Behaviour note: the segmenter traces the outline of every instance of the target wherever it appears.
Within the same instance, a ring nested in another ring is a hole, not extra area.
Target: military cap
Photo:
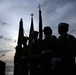
[[[69,27],[69,24],[67,23],[59,23],[59,25],[57,26],[67,28]]]
[[[39,32],[37,31],[32,31],[31,33],[31,37],[37,37]]]
[[[43,32],[46,33],[51,33],[52,35],[52,29],[48,26],[44,27],[44,28]]]
[[[67,23],[59,23],[58,28],[59,35],[60,34],[62,34],[68,32],[69,24]]]

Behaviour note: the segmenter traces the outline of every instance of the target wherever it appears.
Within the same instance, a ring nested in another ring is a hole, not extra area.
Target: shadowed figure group
[[[31,36],[30,37],[31,41],[29,47],[27,44],[27,40],[29,39],[25,38],[23,40],[23,51],[21,56],[23,56],[21,59],[21,67],[20,65],[21,69],[19,69],[23,72],[20,72],[24,74],[22,74],[18,74],[21,75],[28,75],[28,63],[29,61],[29,65],[30,75],[65,75],[63,74],[70,75],[68,74],[74,75],[75,73],[75,60],[76,50],[75,52],[76,48],[76,38],[72,35],[68,34],[69,24],[65,23],[59,23],[58,26],[58,31],[59,35],[58,39],[55,35],[52,35],[52,31],[51,27],[47,26],[43,28],[45,29],[41,30],[44,32],[44,39],[40,40],[39,41],[38,36],[39,33],[40,32],[36,31],[31,32]],[[30,50],[30,57],[28,58],[29,55],[27,54],[29,53],[28,50],[29,48]],[[17,61],[16,59],[15,61]],[[25,72],[26,72],[25,74],[24,73]],[[24,60],[23,58],[24,57]]]
[[[68,32],[69,24],[65,23],[59,23],[58,28],[58,33],[61,35],[57,38],[56,36],[52,35],[52,29],[49,27],[48,26],[44,27],[44,30],[43,31],[45,36],[43,40],[41,41],[40,41],[37,39],[36,38],[35,42],[33,42],[31,50],[32,51],[34,52],[32,53],[36,52],[34,53],[40,55],[35,58],[32,58],[31,62],[32,62],[31,66],[32,65],[30,73],[32,74],[30,75],[61,75],[68,74],[66,75],[70,74],[72,75],[72,74],[74,75],[75,73],[75,62],[76,46],[75,48],[76,44],[76,40],[74,36],[67,33]],[[35,37],[37,38],[37,36]]]

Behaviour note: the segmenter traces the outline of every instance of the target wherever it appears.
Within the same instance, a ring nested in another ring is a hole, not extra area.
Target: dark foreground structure
[[[5,71],[6,63],[0,60],[0,75],[5,75]]]
[[[19,30],[17,46],[15,47],[16,53],[15,51],[14,62],[14,75],[67,75],[65,74],[70,75],[68,74],[74,75],[75,71],[75,60],[76,50],[75,52],[76,48],[76,41],[75,37],[71,36],[72,35],[67,34],[68,28],[66,28],[67,24],[65,23],[61,23],[63,24],[59,25],[59,29],[58,30],[60,35],[58,39],[57,40],[56,36],[52,35],[52,30],[51,28],[47,26],[46,28],[45,26],[43,30],[42,27],[42,18],[40,4],[39,6],[39,31],[35,31],[34,29],[33,18],[33,14],[31,14],[31,25],[29,34],[29,38],[27,35],[25,37],[24,34],[23,23],[22,19],[20,20],[19,25]],[[43,37],[43,31],[44,33],[44,40]]]

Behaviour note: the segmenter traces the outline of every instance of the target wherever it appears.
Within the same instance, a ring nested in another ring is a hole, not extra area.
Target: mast
[[[30,59],[31,51],[30,46],[32,41],[31,36],[32,31],[34,31],[34,27],[33,18],[33,14],[31,14],[31,23],[29,35],[29,40],[28,45],[29,47],[28,51],[29,57]]]
[[[29,37],[31,36],[31,32],[34,31],[34,27],[33,18],[33,14],[31,14],[31,24],[30,28]]]
[[[38,7],[39,9],[39,40],[42,40],[42,17],[41,12],[41,8],[40,3]]]

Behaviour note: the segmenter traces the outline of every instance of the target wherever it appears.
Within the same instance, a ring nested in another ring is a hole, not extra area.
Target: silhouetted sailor
[[[19,69],[20,67],[19,71],[20,69],[19,74],[22,75],[28,75],[28,54],[27,50],[28,46],[27,45],[28,37],[23,37],[22,40],[22,54],[21,59],[19,63],[20,66]]]
[[[38,32],[37,31],[33,31],[31,34],[31,40],[32,38],[31,45],[31,53],[32,55],[37,54],[38,54],[42,51],[39,51],[38,47],[39,49],[38,45],[39,47],[39,39],[37,39],[38,35]]]
[[[71,74],[72,75],[73,74],[74,75],[74,71],[75,61],[75,37],[74,36],[67,33],[69,28],[69,24],[65,23],[59,23],[58,28],[58,33],[61,35],[58,37],[60,48],[60,53],[62,60],[61,71],[62,69],[62,74],[67,74],[67,75]]]
[[[30,75],[39,75],[40,71],[39,73],[40,69],[40,56],[41,52],[39,48],[39,40],[37,39],[38,33],[37,31],[33,31],[31,34],[31,40],[32,38],[31,46],[30,50],[31,48],[31,56],[30,69]]]
[[[28,75],[28,58],[27,54],[28,56],[27,52],[27,48],[28,46],[27,45],[28,37],[23,37],[21,40],[22,46],[21,51],[22,49],[21,53],[21,57],[19,59],[18,55],[19,57],[18,49],[19,51],[19,47],[17,45],[16,48],[15,58],[14,63],[15,61],[14,65],[15,63],[15,71],[14,72],[19,74],[17,75],[26,75],[24,74]]]
[[[43,29],[45,37],[44,38],[43,43],[44,47],[42,47],[46,50],[49,50],[51,53],[52,48],[53,49],[53,51],[56,46],[57,39],[56,36],[52,35],[52,29],[50,27],[46,26],[45,28],[44,26],[44,31]]]
[[[44,31],[43,29],[45,37],[42,43],[42,47],[43,45],[42,50],[42,75],[51,75],[52,73],[52,65],[51,60],[54,55],[54,53],[56,46],[57,40],[56,36],[52,35],[52,29],[51,28],[47,26],[48,27],[44,27]]]

